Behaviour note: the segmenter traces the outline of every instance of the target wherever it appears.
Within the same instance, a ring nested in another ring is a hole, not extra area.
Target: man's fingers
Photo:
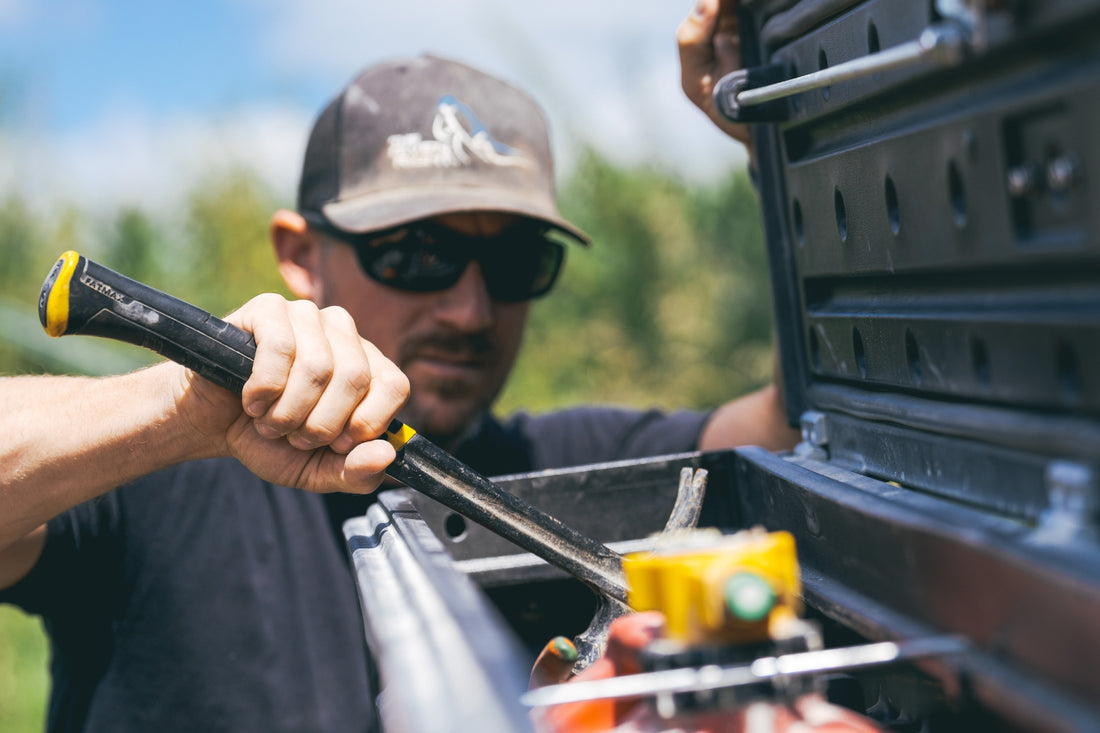
[[[372,440],[355,446],[343,459],[343,480],[348,490],[358,493],[373,491],[381,484],[386,469],[396,458],[396,451],[386,440]]]
[[[713,37],[713,43],[717,76],[715,82],[723,76],[743,66],[740,50],[740,38],[736,13],[734,9],[727,11],[725,6],[730,4],[724,2],[719,12]]]
[[[323,326],[331,356],[331,371],[323,392],[302,423],[286,436],[292,445],[301,449],[310,449],[332,443],[341,434],[356,408],[372,388],[372,369],[363,345],[367,343],[360,338],[352,318],[343,308],[331,307],[320,312],[320,321]]]
[[[370,388],[365,397],[358,405],[347,425],[345,431],[333,445],[334,450],[348,450],[352,445],[375,438],[383,433],[389,425],[392,416],[396,414],[408,399],[410,392],[410,384],[407,376],[402,372],[372,344],[366,341],[361,341],[372,366],[372,376]]]
[[[681,23],[676,33],[681,63],[681,79],[683,90],[690,100],[698,106],[704,94],[702,86],[713,83],[710,77],[714,64],[714,55],[712,39],[716,24],[718,5],[718,0],[699,0],[690,14]]]
[[[306,301],[292,301],[287,303],[287,312],[293,336],[293,359],[283,390],[266,414],[256,419],[256,430],[267,439],[286,436],[303,426],[331,380],[335,358],[319,312],[313,304]],[[257,363],[262,352],[266,353],[265,344],[261,334],[257,331]],[[302,445],[307,449],[315,446]]]
[[[385,470],[396,457],[395,449],[384,440],[373,440],[358,445],[347,455],[325,450],[311,452],[304,465],[296,471],[294,479],[286,484],[308,491],[319,493],[339,492],[365,494],[372,492],[380,486],[385,476]],[[278,478],[276,473],[276,481],[286,481]],[[284,448],[290,448],[283,443]]]
[[[716,84],[721,77],[739,68],[741,63],[736,11],[737,0],[699,0],[691,13],[679,26],[677,33],[681,67],[681,83],[686,96],[722,130],[744,144],[749,145],[749,134],[746,126],[731,123],[719,114],[714,104],[713,95]]]
[[[257,344],[263,344],[257,351],[251,375],[242,392],[242,399],[246,412],[253,418],[264,416],[283,392],[296,354],[296,344],[286,301],[276,294],[264,294],[251,300],[234,313],[227,316],[226,320],[252,333]]]
[[[677,30],[677,40],[680,47],[703,44],[708,41],[714,30],[714,24],[717,16],[718,0],[697,0],[691,12],[681,23]]]

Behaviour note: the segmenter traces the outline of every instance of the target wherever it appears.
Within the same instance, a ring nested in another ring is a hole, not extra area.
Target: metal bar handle
[[[753,88],[747,88],[750,70],[739,70],[726,75],[716,85],[714,95],[718,110],[731,121],[762,121],[745,118],[741,108],[761,105],[797,94],[891,70],[902,68],[921,62],[929,62],[938,67],[956,66],[964,58],[969,42],[969,34],[956,22],[945,22],[925,28],[918,39],[824,69],[793,78]]]

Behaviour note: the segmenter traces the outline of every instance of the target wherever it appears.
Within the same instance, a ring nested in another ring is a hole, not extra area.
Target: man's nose
[[[458,281],[451,287],[440,293],[435,310],[437,318],[458,330],[471,333],[481,331],[490,327],[493,321],[493,306],[480,265],[476,260],[472,260],[466,267]]]

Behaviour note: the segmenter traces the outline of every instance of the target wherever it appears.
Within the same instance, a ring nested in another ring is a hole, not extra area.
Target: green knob
[[[726,605],[733,617],[745,622],[756,622],[765,619],[777,601],[774,589],[763,577],[751,572],[741,572],[730,577],[726,583],[725,590]]]

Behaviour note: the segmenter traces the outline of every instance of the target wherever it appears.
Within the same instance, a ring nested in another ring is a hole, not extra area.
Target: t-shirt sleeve
[[[0,593],[0,603],[9,603],[20,607],[28,613],[54,618],[77,611],[87,612],[106,591],[109,580],[103,576],[103,568],[112,566],[101,562],[106,556],[121,553],[121,541],[118,534],[119,518],[119,501],[114,491],[73,508],[50,520],[47,525],[47,538],[41,555],[33,568],[17,583]]]
[[[550,469],[648,457],[694,451],[710,413],[681,410],[669,412],[653,409],[642,411],[611,407],[583,407],[534,416],[519,412],[507,421],[506,429],[520,431],[532,447],[534,470]]]

